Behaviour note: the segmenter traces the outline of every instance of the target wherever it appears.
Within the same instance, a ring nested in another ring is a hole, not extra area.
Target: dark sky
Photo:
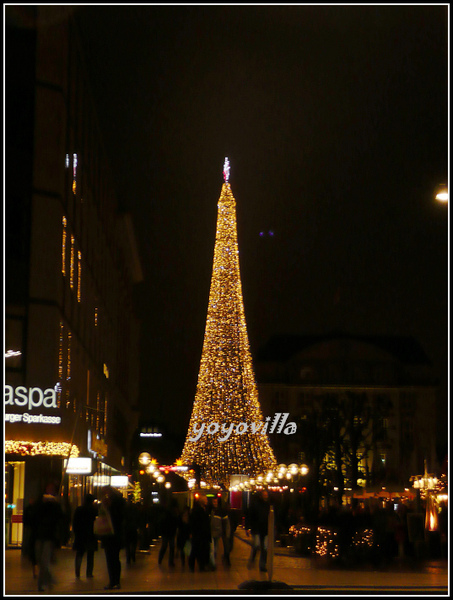
[[[141,399],[151,418],[166,419],[175,431],[186,432],[195,392],[205,326],[224,156],[230,157],[232,190],[236,198],[241,269],[246,318],[253,355],[272,333],[325,333],[335,330],[359,334],[414,335],[447,385],[448,207],[433,201],[435,185],[448,181],[448,84],[447,41],[448,6],[302,6],[188,6],[85,6],[74,9],[81,26],[99,117],[122,208],[133,213],[145,278],[137,290],[137,307],[142,323],[142,356]],[[273,230],[273,236],[259,234]]]

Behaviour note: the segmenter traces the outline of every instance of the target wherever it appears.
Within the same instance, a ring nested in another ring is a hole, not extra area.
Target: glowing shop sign
[[[61,417],[57,416],[51,416],[40,414],[39,415],[26,413],[5,413],[5,422],[14,423],[37,424],[61,424]]]
[[[127,476],[117,475],[112,475],[110,484],[112,487],[121,488],[127,488],[128,486],[129,480]]]
[[[57,393],[55,389],[51,388],[44,390],[36,387],[28,388],[21,386],[14,388],[9,385],[5,385],[4,403],[6,408],[10,406],[24,408],[30,411],[36,408],[42,407],[48,409],[58,409],[57,400]],[[28,412],[20,413],[13,413],[5,412],[5,422],[14,423],[37,424],[61,424],[61,416],[37,414],[29,414]]]
[[[74,457],[64,461],[64,465],[67,474],[88,475],[92,473],[92,459],[88,457]]]
[[[9,385],[5,385],[5,406],[12,405],[23,407],[27,407],[29,411],[36,407],[42,406],[46,408],[58,408],[57,403],[57,397],[55,389],[49,388],[43,391],[39,388],[35,387],[27,389],[26,387],[20,386],[14,389]]]
[[[161,466],[160,465],[159,470],[165,472],[184,472],[188,470],[188,466],[180,465],[173,465],[171,466]]]

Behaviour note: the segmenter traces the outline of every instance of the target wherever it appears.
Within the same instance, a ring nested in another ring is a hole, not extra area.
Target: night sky
[[[186,433],[194,399],[205,326],[224,157],[230,157],[232,190],[236,199],[241,272],[245,309],[252,354],[274,333],[323,334],[336,330],[354,334],[412,335],[423,346],[442,382],[446,407],[448,330],[448,207],[433,200],[435,187],[448,179],[448,5],[334,6],[319,5],[169,6],[138,5],[134,6],[82,6],[72,9],[79,21],[101,127],[121,207],[133,214],[145,279],[137,288],[137,311],[142,323],[141,403],[148,418],[168,422],[174,432]]]

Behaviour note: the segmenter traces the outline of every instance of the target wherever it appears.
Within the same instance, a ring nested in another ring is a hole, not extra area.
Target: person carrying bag
[[[114,535],[114,530],[111,518],[110,513],[107,507],[101,504],[99,509],[99,513],[94,522],[93,529],[94,533],[96,537],[101,538],[108,536]]]
[[[123,536],[125,507],[125,501],[120,492],[111,486],[107,486],[102,489],[101,504],[99,510],[98,524],[95,520],[94,526],[98,532],[96,535],[100,537],[102,545],[104,549],[109,577],[109,584],[105,586],[105,590],[120,589],[121,564],[120,559],[120,551],[124,544]]]

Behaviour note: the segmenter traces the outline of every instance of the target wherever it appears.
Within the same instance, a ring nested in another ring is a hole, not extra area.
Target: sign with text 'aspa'
[[[54,413],[48,412],[58,410],[57,393],[55,389],[51,388],[44,390],[40,388],[36,387],[27,388],[23,386],[19,386],[15,388],[9,385],[4,385],[5,422],[12,423],[39,424],[44,424],[57,425],[61,423],[61,416]],[[38,411],[44,410],[44,414]]]

